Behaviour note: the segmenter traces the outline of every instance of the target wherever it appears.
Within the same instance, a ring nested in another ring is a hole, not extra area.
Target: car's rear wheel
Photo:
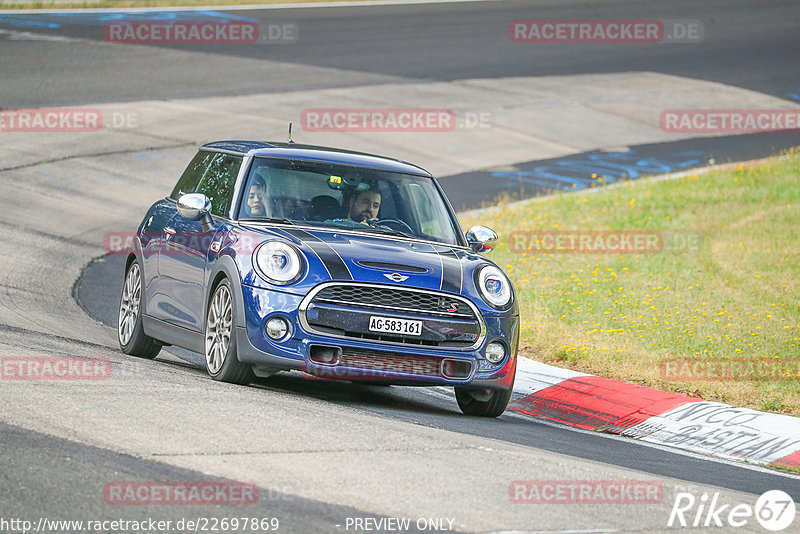
[[[126,272],[120,302],[118,320],[118,340],[122,351],[127,354],[150,359],[156,358],[161,349],[162,345],[156,340],[146,335],[143,328],[141,311],[142,285],[141,267],[138,258],[131,263]]]
[[[207,372],[214,379],[220,381],[239,384],[246,384],[253,380],[254,376],[250,365],[238,361],[234,330],[234,309],[231,286],[227,279],[222,279],[215,289],[208,310],[205,328],[205,359]]]
[[[513,389],[513,385],[511,388],[499,390],[460,388],[456,386],[455,390],[456,400],[462,412],[467,415],[487,417],[498,417],[504,412],[510,400]]]

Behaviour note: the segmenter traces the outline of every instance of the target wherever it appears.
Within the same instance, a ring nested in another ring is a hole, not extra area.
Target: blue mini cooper
[[[216,380],[242,384],[286,370],[298,370],[315,377],[413,386],[453,385],[459,407],[465,414],[494,417],[504,412],[513,388],[519,332],[518,308],[512,283],[496,265],[479,254],[490,250],[498,236],[485,226],[472,227],[464,236],[453,210],[436,180],[424,169],[398,160],[336,149],[285,143],[226,141],[204,145],[189,164],[169,196],[151,206],[138,229],[127,260],[118,321],[119,344],[124,353],[153,359],[164,345],[172,344],[204,354],[207,371]]]

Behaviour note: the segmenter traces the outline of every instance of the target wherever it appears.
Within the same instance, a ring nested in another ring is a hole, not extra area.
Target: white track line
[[[70,37],[45,33],[36,33],[28,31],[21,31],[0,29],[0,36],[8,36],[7,41],[37,41],[60,42],[70,42],[87,41],[87,39]]]

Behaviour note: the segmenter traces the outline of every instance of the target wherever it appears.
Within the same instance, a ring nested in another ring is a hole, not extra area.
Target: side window
[[[440,214],[433,214],[432,207],[430,199],[426,196],[425,192],[418,184],[409,184],[408,189],[409,197],[415,208],[413,211],[416,213],[421,231],[426,234],[431,235],[443,235],[444,230],[441,226],[440,221]]]
[[[203,151],[199,151],[195,156],[187,167],[171,193],[169,198],[176,200],[183,194],[196,192],[196,189],[205,172],[216,154],[213,152]]]
[[[214,158],[211,162],[196,188],[195,192],[205,194],[212,203],[212,214],[216,216],[226,216],[232,199],[235,183],[244,157],[225,154],[214,154]]]

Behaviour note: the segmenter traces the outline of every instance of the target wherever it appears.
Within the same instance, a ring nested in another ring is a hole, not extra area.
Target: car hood
[[[304,286],[330,280],[355,281],[438,290],[454,293],[463,293],[471,282],[472,273],[477,265],[490,262],[462,248],[425,242],[393,238],[389,236],[375,236],[346,232],[304,228],[273,227],[267,232],[293,242],[302,250],[309,265],[308,272],[300,284]]]

